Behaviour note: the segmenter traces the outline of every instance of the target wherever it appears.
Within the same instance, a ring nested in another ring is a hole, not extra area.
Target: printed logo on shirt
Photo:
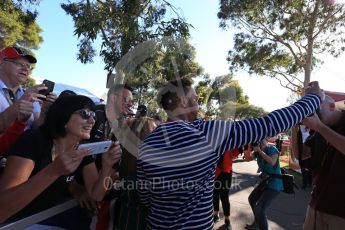
[[[73,181],[74,177],[74,175],[70,176],[69,175],[66,179],[66,182],[70,182]]]

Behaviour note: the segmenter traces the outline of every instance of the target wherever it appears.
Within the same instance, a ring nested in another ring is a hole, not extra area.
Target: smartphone
[[[112,141],[108,140],[110,141],[104,141],[89,143],[84,144],[80,144],[78,147],[78,149],[89,149],[91,150],[90,155],[101,154],[108,151],[111,145]]]
[[[44,90],[40,90],[39,93],[39,94],[47,96],[49,93],[53,91],[55,84],[54,82],[46,79],[42,82],[45,86],[49,87],[48,88]]]

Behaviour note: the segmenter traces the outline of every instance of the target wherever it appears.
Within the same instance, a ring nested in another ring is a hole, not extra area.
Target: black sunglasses
[[[78,110],[73,113],[78,114],[84,119],[87,120],[91,117],[96,121],[96,113],[94,111],[90,111],[85,109],[80,109],[82,110]]]

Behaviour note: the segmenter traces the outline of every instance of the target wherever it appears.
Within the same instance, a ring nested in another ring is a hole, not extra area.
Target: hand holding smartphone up
[[[39,94],[46,96],[54,90],[55,83],[52,81],[46,79],[41,83],[43,84],[48,88],[46,89],[41,90],[40,89]]]
[[[80,144],[78,147],[78,149],[89,149],[90,151],[90,155],[100,154],[104,153],[108,151],[111,145],[112,141],[102,141],[98,142],[94,142],[92,143]]]

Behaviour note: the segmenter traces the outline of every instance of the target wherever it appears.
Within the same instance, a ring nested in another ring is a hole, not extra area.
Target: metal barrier
[[[73,199],[63,203],[46,210],[43,211],[17,221],[3,225],[0,225],[0,230],[16,230],[25,228],[49,218],[65,211],[74,207],[78,205],[77,200]]]

